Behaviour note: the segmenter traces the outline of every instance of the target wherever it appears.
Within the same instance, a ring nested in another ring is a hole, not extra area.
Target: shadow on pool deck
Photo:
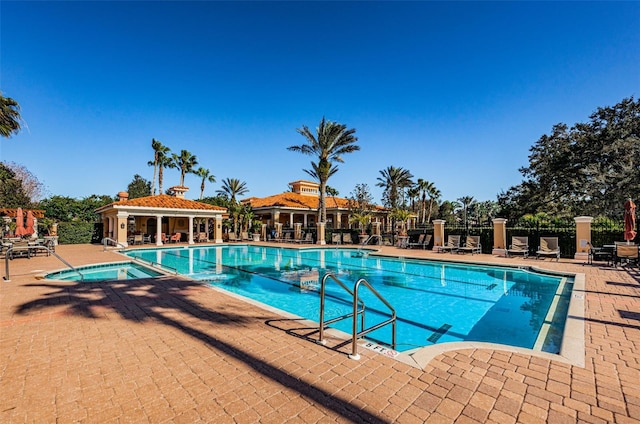
[[[194,289],[202,289],[201,283],[175,277],[163,277],[154,279],[146,279],[84,283],[78,282],[67,284],[27,284],[26,287],[39,287],[56,290],[44,297],[21,304],[16,309],[16,313],[25,314],[34,310],[43,311],[43,309],[55,305],[68,307],[69,314],[98,320],[105,308],[116,312],[123,318],[130,321],[141,322],[152,320],[173,328],[245,363],[257,372],[278,383],[296,391],[303,396],[328,408],[347,419],[358,422],[381,423],[387,422],[380,417],[363,410],[351,403],[318,387],[305,383],[262,360],[249,352],[241,350],[188,324],[189,320],[182,321],[178,318],[183,314],[212,325],[242,326],[256,319],[230,312],[220,313],[206,308],[193,301],[187,295]]]

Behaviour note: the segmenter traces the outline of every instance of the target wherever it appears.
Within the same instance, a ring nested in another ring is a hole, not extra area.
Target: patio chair
[[[536,254],[537,260],[541,257],[547,257],[545,256],[555,257],[557,262],[559,261],[560,255],[560,251],[558,243],[558,237],[540,237],[540,243]]]
[[[481,249],[480,236],[467,236],[465,244],[457,250],[459,254],[460,252],[465,253],[469,252],[473,255],[475,253],[481,253]]]
[[[529,251],[528,236],[513,236],[511,244],[506,251],[506,256],[510,257],[514,255],[523,255],[524,260],[529,256]]]
[[[143,235],[141,234],[136,234],[135,236],[134,234],[134,239],[133,244],[143,244]]]
[[[181,241],[181,238],[182,234],[178,232],[175,233],[175,234],[171,236],[170,240],[172,243],[176,243]]]
[[[143,244],[152,243],[152,240],[151,235],[144,234],[143,237]]]
[[[207,233],[203,232],[199,232],[197,238],[197,242],[209,242],[208,236]]]
[[[286,243],[287,242],[292,242],[294,241],[291,232],[287,232],[283,234],[285,235],[284,236],[282,241]]]
[[[438,246],[438,252],[443,253],[447,251],[449,251],[452,253],[458,249],[459,249],[460,245],[460,240],[461,236],[459,235],[449,235],[447,239],[447,242],[442,246]]]
[[[341,244],[341,234],[339,233],[332,233],[332,240],[331,238],[332,244]]]
[[[304,234],[304,238],[303,236],[299,241],[299,243],[303,244],[307,243],[312,244],[313,242],[313,234],[310,232],[308,232]]]
[[[342,244],[353,244],[351,233],[345,233],[343,234],[342,235]]]
[[[614,265],[616,268],[618,263],[622,265],[629,265],[633,263],[637,266],[640,266],[639,259],[639,252],[640,246],[633,244],[626,245],[618,244],[615,250]]]
[[[162,233],[161,235],[161,239],[162,243],[165,243],[169,242],[169,238],[167,237],[166,233]]]
[[[589,248],[588,255],[588,264],[591,265],[596,261],[605,261],[608,266],[613,265],[614,259],[615,247],[613,246],[594,247],[591,243],[586,243]]]
[[[430,244],[432,239],[432,235],[430,234],[420,234],[419,238],[418,238],[417,242],[411,243],[410,241],[409,246],[410,248],[417,247],[421,247],[422,249],[426,249],[429,245]]]

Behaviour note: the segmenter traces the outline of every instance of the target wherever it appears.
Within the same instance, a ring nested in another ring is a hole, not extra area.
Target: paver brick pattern
[[[639,270],[589,266],[573,261],[550,262],[478,255],[462,259],[501,263],[523,263],[547,269],[586,273],[585,308],[585,367],[580,367],[525,354],[489,349],[451,350],[432,359],[422,371],[362,348],[360,362],[348,359],[349,346],[337,347],[334,339],[325,347],[297,335],[303,322],[284,317],[181,277],[101,283],[59,282],[35,279],[36,274],[63,267],[55,257],[40,256],[10,261],[11,281],[0,281],[0,422],[166,423],[170,422],[249,423],[363,423],[625,423],[640,422],[640,274]],[[56,251],[74,265],[124,260],[116,252],[103,252],[101,246],[59,246]],[[457,259],[456,255],[403,250],[402,255]],[[395,248],[385,248],[385,253],[395,254]]]

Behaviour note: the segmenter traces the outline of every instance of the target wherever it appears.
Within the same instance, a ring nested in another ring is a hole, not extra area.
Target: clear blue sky
[[[356,129],[361,151],[349,155],[329,182],[346,198],[358,183],[367,183],[379,204],[382,190],[375,186],[381,171],[391,165],[407,169],[416,177],[431,181],[441,190],[443,201],[471,195],[477,200],[495,200],[498,193],[522,181],[518,168],[528,165],[529,148],[556,123],[586,122],[597,107],[614,105],[624,98],[640,95],[640,2],[142,2],[15,2],[3,0],[0,4],[0,90],[19,102],[26,127],[14,138],[0,140],[0,160],[24,164],[46,187],[48,194],[81,198],[93,194],[113,195],[127,187],[136,173],[151,181],[153,175],[151,139],[156,138],[176,152],[187,148],[218,180],[208,185],[204,195],[213,196],[223,178],[237,178],[246,182],[251,196],[261,197],[286,191],[288,182],[310,178],[305,172],[312,158],[285,149],[306,141],[295,130],[305,124],[314,130],[322,116]],[[200,181],[193,174],[186,178],[187,198],[198,198]],[[180,183],[178,170],[165,170],[164,188]]]

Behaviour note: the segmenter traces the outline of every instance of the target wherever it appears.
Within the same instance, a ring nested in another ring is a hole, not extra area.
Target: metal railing
[[[320,302],[319,337],[319,343],[325,344],[324,335],[324,328],[331,324],[348,318],[352,318],[352,353],[348,356],[352,359],[357,360],[361,358],[358,353],[357,340],[367,334],[389,324],[392,324],[392,337],[391,346],[394,350],[396,346],[396,310],[363,278],[357,280],[352,291],[332,273],[326,273],[321,282]],[[325,301],[325,291],[326,283],[329,278],[335,282],[353,297],[353,312],[325,321],[324,317]],[[365,317],[366,307],[363,301],[359,297],[359,288],[363,283],[391,312],[391,318],[385,321],[379,323],[369,328],[365,328]],[[362,330],[358,332],[358,317],[360,317]]]
[[[10,278],[9,261],[12,257],[11,253],[16,250],[45,250],[51,255],[52,255],[58,259],[64,264],[80,276],[80,281],[84,280],[83,274],[61,257],[52,250],[45,246],[39,245],[31,246],[10,247],[5,254],[5,277],[3,277],[5,281],[10,282]]]
[[[103,251],[106,251],[108,246],[108,243],[111,242],[116,247],[120,247],[124,249],[126,249],[127,246],[124,245],[111,238],[105,237],[102,241],[103,247]]]

